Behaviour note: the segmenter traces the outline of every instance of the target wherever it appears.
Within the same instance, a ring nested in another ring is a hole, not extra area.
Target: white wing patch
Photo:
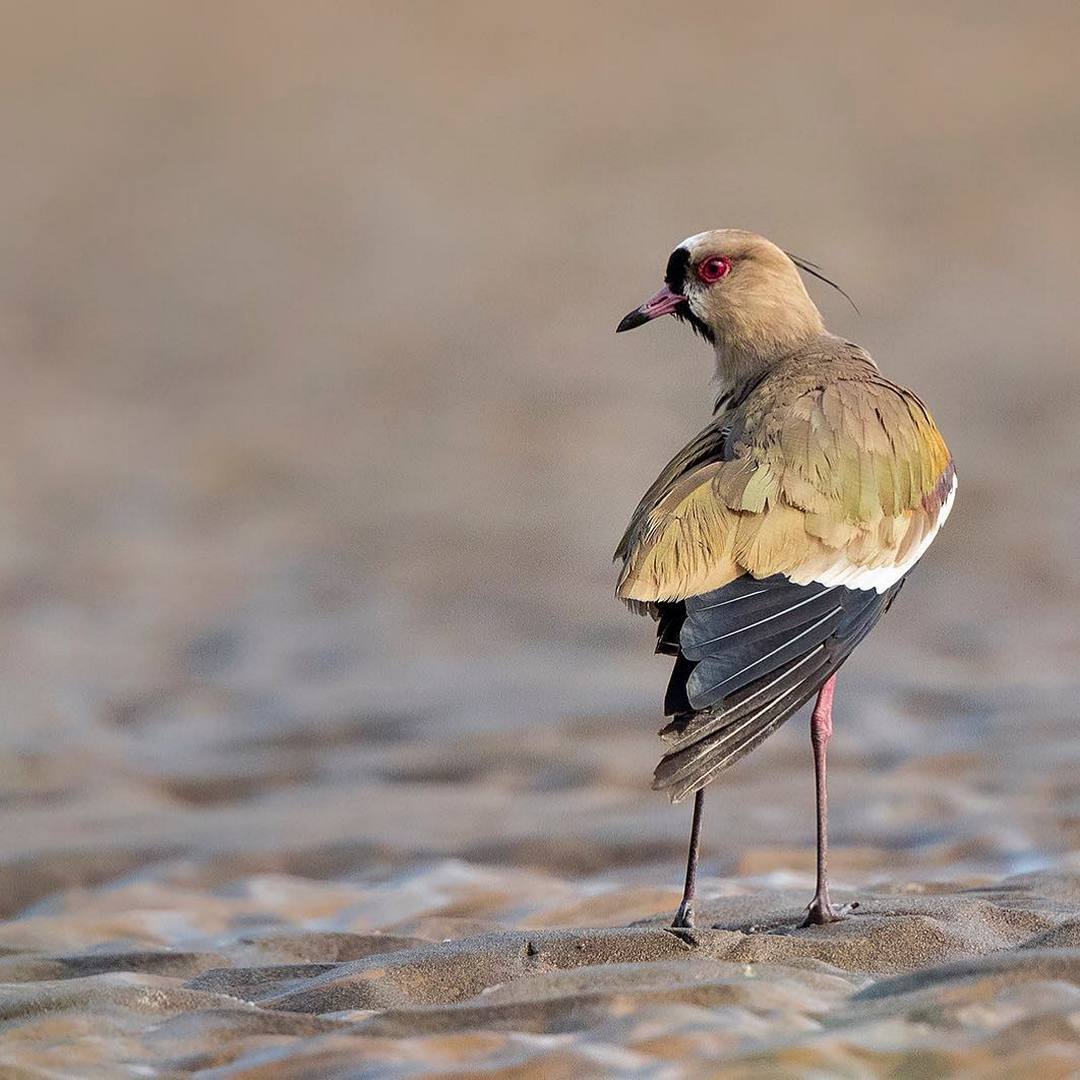
[[[928,532],[910,558],[902,564],[871,569],[848,563],[843,563],[828,571],[818,575],[812,580],[825,585],[843,585],[849,588],[865,590],[875,589],[878,593],[883,593],[910,571],[925,552],[950,514],[957,489],[957,478],[954,474],[951,489],[942,506],[932,530]]]

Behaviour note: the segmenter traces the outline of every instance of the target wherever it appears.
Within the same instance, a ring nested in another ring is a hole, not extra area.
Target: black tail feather
[[[658,623],[656,653],[661,654],[678,655],[680,651],[680,635],[686,615],[685,603],[681,602],[661,602],[657,606],[657,617]]]

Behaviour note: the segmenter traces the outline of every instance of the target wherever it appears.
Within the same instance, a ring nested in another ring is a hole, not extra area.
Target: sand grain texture
[[[93,950],[69,955],[13,954],[5,957],[7,981],[0,990],[0,1063],[60,1063],[74,1044],[91,1076],[92,1047],[105,1047],[173,1074],[262,1077],[347,1076],[537,1070],[539,1075],[675,1075],[722,1066],[733,1075],[913,1070],[945,1072],[964,1063],[988,1070],[1033,1051],[1051,1076],[1080,1067],[1080,951],[1074,943],[1080,871],[1018,875],[993,885],[924,884],[890,892],[861,891],[859,911],[839,925],[800,929],[797,892],[734,879],[704,879],[699,929],[674,934],[657,918],[620,927],[500,930],[438,940],[342,929],[376,898],[389,908],[416,887],[412,873],[353,888],[327,911],[326,895],[286,878],[239,881],[208,888],[207,897],[233,897],[229,928],[206,935],[191,929],[187,949]],[[512,900],[516,921],[537,924],[572,885],[587,893],[603,887],[612,912],[622,896],[632,909],[636,890],[597,878],[560,881],[552,876],[527,908]],[[99,904],[132,919],[148,892],[136,883],[77,897],[82,908]],[[466,863],[441,863],[422,874],[433,913],[444,906],[437,895],[468,879]],[[516,871],[477,871],[487,884],[483,909],[502,888],[511,894]],[[285,934],[278,925],[286,902],[294,923],[321,922],[325,928]],[[34,918],[63,925],[65,902],[58,897],[52,914]]]

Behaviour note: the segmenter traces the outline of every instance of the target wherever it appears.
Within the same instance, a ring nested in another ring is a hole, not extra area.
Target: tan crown
[[[696,234],[678,246],[690,254],[682,286],[692,313],[708,328],[720,357],[730,365],[730,374],[766,365],[825,332],[822,317],[810,297],[795,264],[779,247],[760,235],[741,230],[722,229]],[[731,272],[713,284],[706,284],[697,276],[697,266],[717,255],[731,261]]]

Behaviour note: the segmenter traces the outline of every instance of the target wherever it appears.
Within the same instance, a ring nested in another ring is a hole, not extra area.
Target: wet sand
[[[692,1075],[722,1068],[729,1075],[1071,1075],[1080,1065],[1080,866],[1060,796],[1072,789],[1075,759],[1043,760],[1040,769],[1003,791],[995,761],[1001,731],[978,753],[960,748],[929,711],[906,720],[928,745],[917,758],[887,764],[850,730],[836,736],[834,899],[860,904],[844,923],[821,928],[797,927],[813,885],[812,777],[801,724],[710,791],[698,930],[673,934],[666,925],[676,904],[688,813],[647,792],[641,775],[654,747],[643,717],[567,721],[528,739],[474,730],[459,739],[382,721],[377,749],[359,732],[354,741],[290,737],[287,754],[307,760],[312,777],[289,785],[276,779],[281,759],[248,739],[236,786],[264,792],[228,798],[209,783],[203,801],[159,795],[94,842],[40,845],[32,860],[4,864],[19,910],[0,927],[0,1064],[19,1076],[113,1076],[121,1066],[151,1066],[164,1076],[255,1077],[458,1075]],[[1038,849],[1048,869],[1010,873]],[[1048,748],[1066,741],[1045,723],[1036,732]],[[860,704],[872,714],[875,689]]]
[[[439,1075],[695,1075],[722,1067],[725,1075],[1073,1075],[1080,1061],[1075,1022],[1080,1002],[1080,871],[1019,875],[995,885],[912,885],[860,891],[859,911],[837,926],[797,929],[803,891],[752,880],[708,879],[699,929],[675,935],[656,917],[595,929],[566,928],[601,921],[619,923],[644,903],[640,890],[579,878],[573,889],[595,895],[568,904],[568,881],[536,872],[526,901],[521,874],[446,861],[371,886],[267,874],[220,886],[179,868],[45,909],[25,921],[22,939],[7,926],[0,998],[5,1075],[114,1076],[138,1063],[164,1076],[261,1077]],[[36,933],[73,946],[63,953],[26,951]],[[128,930],[123,941],[96,942],[109,919]],[[410,913],[403,922],[385,915],[400,905]]]
[[[714,26],[628,5],[278,5],[158,6],[102,0],[92,11],[17,4],[7,14],[0,67],[0,364],[0,1074],[6,1078],[492,1076],[1070,1076],[1080,1071],[1080,769],[1076,529],[1080,262],[1075,5],[906,5],[903,16],[857,4],[728,6]],[[610,552],[638,495],[707,416],[708,353],[675,324],[614,338],[618,318],[655,289],[667,250],[684,235],[719,224],[754,227],[824,266],[857,298],[862,316],[813,285],[831,326],[869,345],[887,372],[928,399],[957,457],[961,486],[951,522],[839,683],[831,758],[832,864],[837,898],[861,903],[843,925],[796,929],[813,887],[813,780],[805,717],[797,718],[708,790],[698,931],[689,939],[663,929],[678,901],[690,812],[649,791],[667,660],[651,655],[650,628],[613,603]]]

